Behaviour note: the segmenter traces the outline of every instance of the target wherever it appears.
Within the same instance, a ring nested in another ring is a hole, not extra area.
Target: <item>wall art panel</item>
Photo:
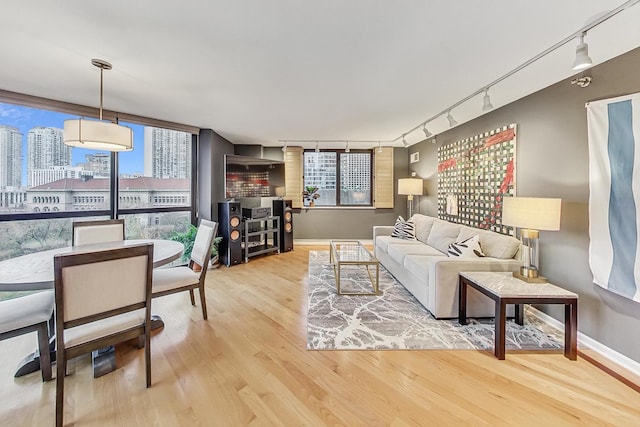
[[[516,123],[506,126],[446,145],[439,147],[438,152],[438,217],[448,221],[510,235],[514,234],[513,227],[504,226],[501,221],[503,197],[515,196],[516,186]]]

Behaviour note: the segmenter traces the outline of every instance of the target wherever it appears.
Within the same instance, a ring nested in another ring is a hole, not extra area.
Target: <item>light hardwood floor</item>
[[[207,278],[208,321],[203,321],[200,308],[190,306],[186,292],[154,300],[154,312],[163,316],[166,326],[152,337],[152,388],[145,389],[143,352],[127,342],[117,348],[118,370],[93,380],[88,356],[70,362],[66,383],[65,425],[86,426],[404,426],[499,426],[504,425],[533,426],[636,426],[640,425],[640,394],[580,358],[574,363],[563,357],[562,352],[507,352],[506,361],[497,361],[489,351],[306,351],[306,278],[308,250],[325,248],[296,247],[293,252],[251,259],[248,264],[209,271]],[[0,426],[46,426],[54,424],[55,381],[43,384],[38,372],[15,380],[12,373],[20,358],[35,348],[35,334],[0,342]]]

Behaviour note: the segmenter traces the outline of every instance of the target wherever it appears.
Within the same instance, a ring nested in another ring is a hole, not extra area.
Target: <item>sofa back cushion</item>
[[[514,237],[490,231],[473,228],[472,227],[462,226],[457,241],[465,240],[474,235],[479,235],[480,246],[485,256],[502,259],[510,259],[515,257],[518,251],[520,245],[520,241]]]
[[[433,224],[426,243],[444,253],[447,253],[449,245],[455,241],[460,233],[460,225],[453,224],[440,220],[436,220]]]
[[[436,220],[436,218],[420,214],[413,214],[412,218],[415,225],[415,232],[417,240],[423,243],[427,244],[428,237]]]

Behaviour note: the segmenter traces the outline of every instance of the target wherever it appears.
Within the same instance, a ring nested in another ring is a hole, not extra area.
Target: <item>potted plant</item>
[[[311,207],[315,206],[315,200],[319,198],[320,194],[318,193],[319,189],[318,187],[312,186],[306,186],[305,189],[302,194],[303,194],[303,199],[305,206],[307,206]]]
[[[186,232],[182,233],[174,233],[170,238],[171,240],[181,242],[184,246],[184,251],[181,260],[182,262],[187,263],[190,259],[197,232],[197,227],[191,224],[190,224]],[[218,262],[218,246],[223,237],[218,236],[214,238],[211,252],[210,265],[213,266]]]

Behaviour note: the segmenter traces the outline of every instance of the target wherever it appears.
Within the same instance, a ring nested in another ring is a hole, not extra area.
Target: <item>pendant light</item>
[[[100,150],[115,151],[129,151],[133,149],[133,134],[131,128],[107,121],[103,121],[103,71],[112,69],[112,65],[108,62],[98,59],[92,59],[90,63],[100,69],[100,95],[99,120],[87,120],[83,118],[64,120],[63,143],[69,146]]]

